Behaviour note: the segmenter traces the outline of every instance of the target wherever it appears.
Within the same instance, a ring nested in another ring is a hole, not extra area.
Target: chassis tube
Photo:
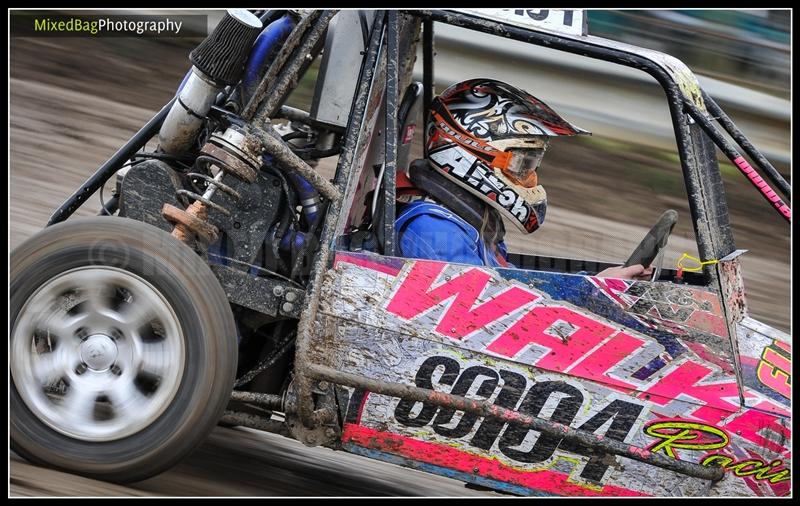
[[[434,56],[434,24],[432,19],[424,19],[423,24],[423,111],[429,111],[435,91],[433,62]],[[427,129],[423,126],[423,146],[427,146]]]
[[[362,388],[374,393],[442,406],[489,417],[568,440],[611,454],[618,455],[699,479],[718,481],[724,476],[724,469],[716,466],[704,466],[695,463],[679,460],[596,434],[574,429],[564,424],[520,413],[486,402],[409,385],[370,379],[324,366],[315,364],[308,367],[308,373],[318,379],[341,385]]]
[[[386,56],[386,82],[385,105],[386,109],[384,144],[384,171],[382,185],[384,189],[383,222],[384,227],[383,234],[383,254],[389,256],[395,256],[396,252],[394,223],[395,219],[396,178],[397,152],[397,130],[398,76],[399,54],[398,13],[390,9],[387,13]],[[379,193],[380,188],[376,187],[374,191]]]
[[[270,125],[266,125],[267,130],[256,128],[253,129],[261,141],[266,153],[275,158],[281,166],[290,170],[306,179],[317,191],[331,201],[339,201],[342,197],[340,190],[330,183],[290,149],[286,143],[280,137],[276,137]]]
[[[703,90],[703,98],[709,112],[723,127],[726,131],[755,163],[764,171],[769,178],[787,198],[791,199],[791,188],[789,184],[767,159],[764,155],[759,152],[733,122],[730,118],[707,93]]]
[[[685,105],[691,116],[729,159],[748,180],[761,194],[781,215],[787,222],[791,223],[791,208],[785,203],[744,158],[716,129],[706,115],[698,108],[693,104],[686,100]]]
[[[297,415],[303,425],[309,428],[331,421],[337,415],[331,411],[315,411],[311,388],[311,382],[307,372],[310,365],[308,359],[311,335],[315,330],[315,322],[319,301],[322,278],[328,266],[331,249],[334,245],[337,222],[342,209],[342,199],[330,201],[329,208],[324,215],[324,222],[320,240],[320,249],[311,271],[311,277],[307,286],[307,305],[302,313],[298,324],[295,351],[295,370],[297,385]],[[364,119],[367,102],[378,65],[378,55],[383,42],[385,11],[377,11],[373,22],[369,43],[359,77],[357,90],[353,102],[334,182],[340,195],[344,191],[354,170],[353,161]]]

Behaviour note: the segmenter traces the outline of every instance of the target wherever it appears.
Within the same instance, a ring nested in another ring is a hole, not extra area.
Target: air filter
[[[254,42],[262,30],[262,24],[258,17],[245,9],[229,9],[213,31],[201,44],[190,53],[190,60],[195,67],[208,77],[221,84],[228,85],[236,83],[241,77],[245,63],[250,53]]]

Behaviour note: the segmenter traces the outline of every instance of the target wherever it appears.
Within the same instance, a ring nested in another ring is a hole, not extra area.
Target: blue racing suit
[[[419,258],[494,267],[514,267],[507,263],[507,252],[505,244],[502,240],[495,246],[487,245],[476,228],[443,206],[429,201],[420,200],[398,206],[398,215],[395,224],[400,256],[412,258]]]

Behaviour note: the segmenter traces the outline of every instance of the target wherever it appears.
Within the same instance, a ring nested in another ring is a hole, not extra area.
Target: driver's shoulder
[[[471,225],[445,206],[436,201],[427,199],[406,204],[398,215],[396,222],[396,229],[401,230],[412,228],[419,234],[432,233],[440,233],[444,231],[463,232],[471,238],[479,238],[479,232]]]

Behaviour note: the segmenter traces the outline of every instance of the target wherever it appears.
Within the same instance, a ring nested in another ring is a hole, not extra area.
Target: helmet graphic
[[[543,223],[547,206],[545,189],[538,183],[537,170],[551,137],[591,133],[571,124],[562,118],[543,102],[522,90],[500,81],[489,79],[472,79],[452,85],[432,101],[428,125],[428,137],[425,154],[431,165],[453,181],[476,195],[512,221],[522,232],[532,233]]]

